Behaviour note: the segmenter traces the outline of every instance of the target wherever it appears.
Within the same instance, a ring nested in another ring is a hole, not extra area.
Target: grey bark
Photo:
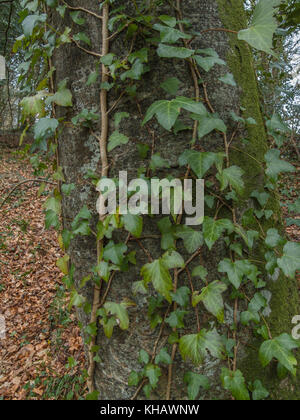
[[[141,249],[130,243],[128,249],[137,251],[137,265],[128,272],[116,275],[108,299],[119,302],[125,297],[135,301],[136,307],[130,310],[130,330],[125,332],[115,329],[112,339],[108,340],[100,329],[97,340],[100,347],[99,355],[102,363],[97,364],[95,378],[96,387],[100,392],[100,399],[130,399],[136,390],[126,384],[131,370],[139,370],[138,353],[142,348],[151,354],[159,329],[151,330],[147,316],[147,301],[143,295],[132,296],[131,287],[134,281],[140,280],[140,268],[149,261]],[[66,229],[85,203],[95,212],[96,194],[93,187],[84,177],[88,168],[100,174],[100,158],[98,141],[90,134],[88,129],[78,129],[66,127],[59,138],[59,152],[60,164],[63,168],[67,183],[76,183],[76,189],[71,196],[63,199],[63,218]],[[85,108],[99,110],[99,85],[86,86],[87,77],[94,70],[95,60],[72,45],[66,45],[55,53],[54,61],[57,83],[67,76],[73,93],[74,109],[58,109],[59,115],[69,119]],[[194,97],[194,88],[188,65],[178,60],[159,60],[154,49],[150,59],[151,70],[139,84],[138,99],[144,113],[154,101],[165,98],[165,92],[159,88],[159,84],[169,77],[175,76],[183,82],[179,95]],[[120,131],[131,139],[128,145],[114,151],[109,157],[113,163],[110,169],[110,176],[116,176],[120,170],[128,170],[129,178],[135,178],[137,169],[145,164],[139,157],[135,142],[142,142],[151,145],[152,141],[147,130],[140,125],[141,120],[135,100],[123,99],[117,111],[127,111],[131,117],[122,123]],[[206,82],[211,103],[232,132],[234,126],[229,117],[230,110],[240,113],[240,106],[244,105],[242,81],[235,87],[226,85],[218,80],[220,76],[234,70],[230,68],[216,66],[209,74],[202,74]],[[182,6],[183,16],[190,20],[195,31],[224,26],[232,8],[242,9],[242,2],[238,0],[227,1],[205,0],[186,0]],[[198,371],[188,363],[183,363],[177,351],[173,372],[172,399],[185,399],[187,394],[183,379],[184,373],[191,369],[208,375],[212,384],[211,391],[202,395],[204,399],[229,398],[221,388],[219,375],[222,363],[209,358]],[[195,39],[192,44],[193,48],[215,48],[223,60],[232,55],[240,67],[235,69],[237,73],[247,67],[254,89],[253,104],[249,105],[250,111],[259,109],[254,72],[249,56],[244,59],[237,47],[233,46],[227,33],[211,32]],[[186,132],[176,135],[166,134],[154,119],[149,125],[156,134],[156,152],[169,161],[174,176],[183,175],[183,170],[176,167],[178,157],[189,146]],[[76,268],[76,282],[86,276],[91,266],[96,265],[95,239],[86,237],[73,240],[69,253]],[[240,361],[247,371],[249,380],[259,376],[278,387],[272,372],[263,373],[255,357],[248,363],[248,350],[242,343],[239,349]],[[218,263],[227,253],[221,240],[214,248],[212,253],[204,252],[201,263],[208,268],[210,281],[220,278],[217,268]],[[92,41],[92,50],[100,52],[101,38],[101,23],[90,16],[85,16],[87,23],[85,30]],[[239,164],[247,170],[247,185],[251,190],[264,182],[262,173],[244,158],[239,158]],[[223,150],[223,137],[215,134],[206,137],[200,145],[207,151]],[[111,51],[125,56],[131,44],[121,35],[112,44]],[[248,151],[258,155],[266,149],[266,139],[261,114],[248,116],[258,118],[262,135],[260,151],[255,150],[255,138]],[[162,399],[166,396],[167,369],[163,369],[163,375],[151,398]],[[147,240],[145,246],[155,259],[162,254],[159,241]],[[196,333],[196,323],[192,310],[184,333]],[[145,218],[145,234],[159,234],[152,220]],[[86,0],[83,6],[98,13],[96,1]],[[170,329],[166,328],[160,341],[159,348],[165,346]],[[83,292],[91,302],[93,289],[89,283]],[[232,12],[234,25],[238,27],[245,23],[243,15],[238,20]],[[289,311],[284,307],[285,329],[289,330]],[[80,310],[79,317],[84,326],[88,323],[88,317]],[[161,8],[161,13],[175,14],[170,5]],[[118,96],[112,92],[109,96],[110,107]],[[207,321],[200,312],[202,327],[206,326]],[[180,285],[185,285],[187,280],[184,276],[180,278]],[[290,284],[288,293],[296,293],[294,286]],[[79,0],[72,2],[74,6],[82,4]],[[70,18],[66,16],[64,25],[70,23]],[[196,282],[194,288],[198,291],[201,285]],[[247,199],[244,204],[246,210],[250,204]],[[228,306],[227,317],[233,317]],[[129,6],[132,2],[121,1]],[[95,213],[94,222],[98,219]]]

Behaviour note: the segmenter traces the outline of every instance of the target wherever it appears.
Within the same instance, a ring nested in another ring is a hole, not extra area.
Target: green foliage
[[[275,12],[274,7],[280,3],[280,0],[260,0],[257,5],[254,12],[252,20],[251,25],[248,29],[242,30],[238,33],[238,38],[247,42],[253,47],[257,49],[265,52],[269,54],[275,54],[272,50],[272,42],[274,33],[278,26],[276,20],[274,16]]]
[[[295,376],[296,372],[297,361],[291,350],[296,349],[300,347],[300,342],[295,340],[289,335],[285,333],[271,340],[266,341],[261,345],[259,353],[259,358],[264,368],[273,360],[271,359],[276,359],[282,365],[290,372]]]

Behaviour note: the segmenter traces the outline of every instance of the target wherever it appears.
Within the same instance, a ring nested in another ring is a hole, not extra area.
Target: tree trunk
[[[261,166],[267,149],[267,138],[260,107],[256,80],[250,48],[243,42],[238,41],[236,35],[224,32],[210,31],[194,39],[191,45],[193,49],[213,47],[222,59],[226,60],[228,67],[216,66],[208,73],[202,73],[210,103],[228,126],[228,137],[237,128],[228,115],[232,110],[240,115],[240,108],[247,109],[242,116],[255,118],[257,125],[249,125],[246,130],[239,129],[234,140],[230,160],[245,170],[246,190],[237,210],[238,218],[254,204],[250,197],[252,191],[264,187],[264,177]],[[165,131],[153,119],[149,124],[150,131],[141,126],[140,108],[143,114],[155,100],[165,99],[166,95],[159,86],[162,81],[173,76],[182,81],[180,96],[195,97],[193,81],[188,63],[181,60],[159,59],[154,48],[150,58],[150,72],[144,75],[138,90],[137,101],[124,95],[116,110],[130,113],[130,118],[122,122],[120,131],[132,140],[127,144],[110,152],[110,177],[117,176],[120,170],[128,170],[128,178],[136,178],[137,169],[146,163],[140,159],[136,146],[137,142],[147,143],[152,148],[152,131],[155,138],[155,151],[168,160],[171,168],[167,171],[176,177],[184,175],[184,169],[177,166],[177,159],[188,146],[187,132],[181,132],[176,136]],[[108,297],[110,301],[120,302],[125,297],[137,303],[135,307],[129,309],[130,325],[128,332],[116,328],[111,339],[107,339],[100,328],[97,337],[101,362],[96,364],[95,383],[100,399],[131,399],[136,389],[127,385],[130,371],[142,369],[137,359],[140,349],[145,349],[151,356],[161,326],[151,330],[147,314],[147,299],[142,295],[133,296],[131,289],[133,282],[140,280],[140,268],[149,261],[147,255],[133,240],[128,245],[129,250],[137,250],[137,264],[127,272],[115,275]],[[63,218],[66,229],[85,203],[93,211],[95,225],[97,221],[96,206],[97,195],[93,186],[84,176],[88,169],[101,174],[99,143],[88,129],[79,129],[66,126],[59,138],[59,158],[67,183],[76,183],[76,190],[63,199]],[[99,110],[100,84],[86,86],[85,82],[95,67],[95,58],[81,51],[72,44],[68,44],[55,52],[56,82],[69,78],[69,86],[73,93],[74,107],[70,110],[58,108],[58,116],[70,119],[84,108]],[[181,5],[183,17],[190,20],[196,33],[213,28],[225,28],[236,31],[246,27],[246,19],[242,0],[185,0]],[[266,369],[262,368],[258,359],[259,339],[254,339],[243,329],[238,350],[238,366],[246,375],[247,380],[261,379],[264,385],[271,392],[271,398],[300,399],[300,387],[287,380],[280,383],[272,366]],[[281,277],[275,281],[266,276],[268,288],[272,293],[271,312],[268,320],[273,336],[286,332],[291,333],[291,320],[299,312],[296,282]],[[203,393],[200,398],[209,399],[231,398],[221,387],[220,369],[225,364],[209,357],[200,368],[193,368],[189,362],[183,363],[178,351],[174,360],[171,399],[182,399],[187,397],[186,387],[183,382],[184,373],[191,370],[207,375],[211,382],[211,390]],[[78,284],[96,262],[95,240],[91,237],[78,237],[72,241],[69,253],[76,268],[75,279]],[[203,248],[201,262],[208,269],[210,282],[222,277],[217,268],[220,261],[229,254],[223,241],[219,241],[210,252]],[[92,41],[91,50],[101,52],[101,22],[90,15],[85,15],[87,22],[85,31]],[[201,140],[200,150],[217,152],[224,149],[223,137],[215,132]],[[120,56],[125,57],[130,48],[131,41],[122,34],[111,43],[111,51]],[[158,386],[150,396],[154,399],[165,399],[168,380],[168,369],[164,368]],[[268,207],[273,210],[275,217],[265,223],[264,228],[277,226],[282,229],[279,204],[274,197]],[[147,239],[142,242],[153,258],[158,258],[162,253],[159,240]],[[197,329],[194,311],[190,310],[183,334],[197,333]],[[151,218],[145,217],[144,235],[160,235]],[[165,327],[158,343],[158,350],[165,346],[172,348],[166,342],[172,329]],[[237,83],[235,87],[220,82],[218,78],[229,72],[233,74]],[[233,319],[233,301],[227,298],[226,319]],[[174,15],[174,9],[167,3],[159,9],[160,14]],[[89,282],[84,289],[85,295],[91,303],[93,296],[93,286]],[[96,1],[86,0],[83,6],[98,13]],[[112,90],[109,94],[109,109],[120,95]],[[90,317],[79,309],[79,318],[83,325],[87,325]],[[261,247],[256,247],[253,259],[260,259],[266,251]],[[126,4],[127,10],[132,10],[132,1],[116,1],[113,6]],[[184,272],[179,280],[180,287],[188,283],[188,279]],[[207,320],[200,310],[201,327],[207,326]],[[67,12],[63,26],[72,26]],[[194,288],[199,291],[203,285],[195,280]],[[71,4],[78,7],[82,2],[76,0]],[[246,145],[240,141],[245,137],[250,140]],[[220,214],[228,218],[225,207]],[[137,398],[145,398],[142,391]],[[163,169],[159,174],[160,178],[164,177]],[[113,131],[112,118],[109,129]],[[205,94],[201,86],[201,98]],[[96,133],[100,135],[100,124]],[[180,251],[184,253],[179,242]]]

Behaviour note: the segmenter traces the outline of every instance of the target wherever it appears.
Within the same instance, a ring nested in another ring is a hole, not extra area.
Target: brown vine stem
[[[93,12],[92,11],[82,7],[74,7],[69,5],[66,1],[62,0],[63,4],[65,4],[68,9],[70,10],[77,11],[81,11],[95,17],[96,18],[100,20],[103,20],[103,16],[97,14]]]
[[[107,90],[101,88],[100,97],[101,125],[100,147],[101,165],[102,166],[101,173],[101,177],[107,177],[109,168],[107,152],[108,128],[107,101]],[[108,29],[109,13],[109,5],[106,1],[103,6],[102,23],[102,54],[105,56],[109,51]],[[87,385],[90,393],[94,392],[95,388],[94,381],[95,363],[93,349],[95,345],[97,336],[93,336],[89,345],[89,361]],[[90,323],[97,323],[97,313],[101,291],[101,282],[100,285],[96,285],[94,289],[93,303],[92,307]],[[100,264],[103,247],[103,240],[97,241],[97,262]],[[102,83],[106,83],[108,80],[108,75],[106,66],[102,63]],[[100,215],[104,213],[105,200],[102,195],[100,198]],[[103,221],[106,216],[100,216],[100,220]]]
[[[74,38],[71,38],[72,41],[79,49],[88,54],[98,58],[101,58],[103,55],[93,51],[89,50],[88,50],[80,45]]]

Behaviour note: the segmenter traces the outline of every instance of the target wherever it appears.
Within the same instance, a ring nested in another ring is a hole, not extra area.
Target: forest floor
[[[43,205],[52,186],[47,187],[44,193],[38,198],[39,184],[28,183],[19,187],[0,210],[0,315],[5,316],[6,330],[6,339],[0,341],[0,399],[77,399],[84,394],[84,386],[85,380],[82,374],[84,367],[84,357],[82,341],[75,314],[68,311],[68,298],[61,281],[62,275],[55,262],[62,256],[57,241],[57,236],[55,230],[45,231]],[[18,153],[8,150],[0,150],[0,203],[12,187],[26,179],[32,179],[32,168],[28,160]]]
[[[68,311],[68,296],[65,292],[61,279],[62,275],[56,265],[57,259],[61,257],[61,251],[58,245],[55,230],[46,231],[44,225],[43,205],[52,186],[38,196],[39,184],[28,183],[18,188],[0,210],[0,315],[5,317],[7,338],[0,340],[0,400],[43,399],[81,399],[85,392],[84,363],[84,354],[82,341],[75,314]],[[1,201],[17,184],[26,179],[32,179],[32,169],[28,159],[19,152],[7,149],[0,149],[0,191]],[[292,217],[288,214],[288,204],[296,201],[300,192],[299,164],[298,170],[284,179],[281,185],[284,218]],[[292,225],[286,228],[289,239],[300,242],[300,226]],[[291,216],[298,219],[300,215]]]

